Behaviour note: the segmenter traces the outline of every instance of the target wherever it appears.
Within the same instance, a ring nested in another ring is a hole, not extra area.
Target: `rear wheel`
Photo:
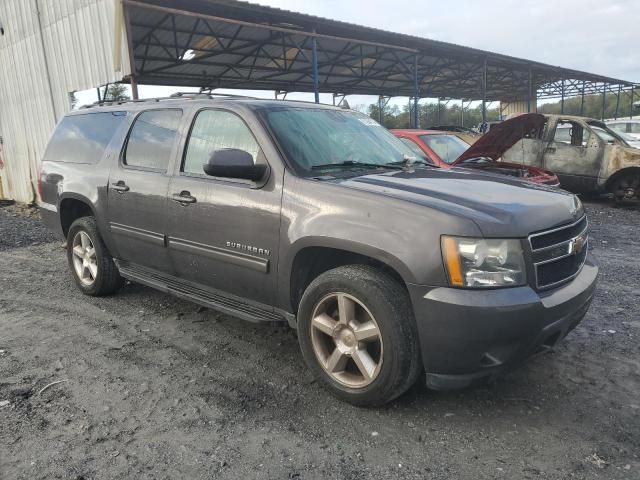
[[[613,194],[616,203],[624,203],[626,202],[640,199],[640,173],[626,173],[621,175],[616,179],[613,182],[611,190]]]
[[[398,282],[388,275],[368,266],[353,265],[337,268],[324,273],[312,282],[303,295],[298,314],[299,340],[304,359],[316,378],[336,396],[355,405],[366,406],[384,404],[405,392],[416,380],[421,368],[419,349],[415,322],[407,293]]]
[[[123,280],[112,258],[100,236],[94,217],[83,217],[74,221],[69,230],[67,238],[67,255],[70,268],[77,285],[83,293],[93,296],[101,296],[113,293],[122,286]]]

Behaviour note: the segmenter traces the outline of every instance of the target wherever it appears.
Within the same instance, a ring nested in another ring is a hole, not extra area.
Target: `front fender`
[[[281,306],[289,306],[292,269],[297,254],[306,247],[321,247],[341,250],[369,257],[387,265],[396,271],[405,283],[444,286],[447,282],[440,251],[440,236],[444,233],[472,236],[480,233],[472,221],[464,221],[440,211],[398,199],[333,183],[298,178],[288,175],[285,180],[282,205],[281,233],[278,272],[278,294]]]

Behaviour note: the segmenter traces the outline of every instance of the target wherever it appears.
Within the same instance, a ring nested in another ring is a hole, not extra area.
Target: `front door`
[[[597,185],[597,177],[602,156],[602,146],[598,137],[585,125],[580,122],[569,120],[558,120],[554,133],[544,152],[544,167],[556,173],[559,178],[562,187],[575,192],[586,192],[594,190]]]
[[[167,225],[167,193],[170,179],[169,168],[173,156],[175,156],[177,133],[183,111],[177,109],[146,110],[136,117],[130,130],[118,164],[110,170],[108,190],[108,226],[116,248],[115,256],[120,259],[168,273],[173,272],[165,240]]]
[[[282,180],[273,172],[262,184],[246,180],[214,178],[204,174],[203,167],[214,151],[225,148],[240,149],[250,153],[256,163],[266,163],[265,155],[256,138],[245,122],[236,114],[225,110],[205,109],[196,113],[185,147],[181,166],[169,185],[168,206],[169,211],[168,244],[176,273],[181,278],[214,289],[269,305],[274,305],[282,187]]]

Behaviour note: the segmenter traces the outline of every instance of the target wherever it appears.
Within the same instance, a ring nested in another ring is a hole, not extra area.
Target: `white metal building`
[[[70,93],[121,80],[130,73],[128,53],[123,37],[120,2],[112,0],[1,0],[0,5],[0,136],[2,140],[0,147],[0,182],[0,195],[21,202],[32,202],[36,197],[37,166],[52,130],[59,119],[71,108]],[[119,40],[115,41],[115,31],[120,31]],[[114,55],[114,48],[121,52]]]

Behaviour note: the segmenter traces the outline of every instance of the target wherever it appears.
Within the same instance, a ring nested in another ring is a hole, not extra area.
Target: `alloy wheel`
[[[330,377],[342,385],[352,388],[362,388],[372,383],[379,374],[383,360],[383,344],[381,332],[374,317],[364,304],[351,295],[339,292],[328,295],[318,302],[313,311],[311,323],[311,337],[314,353],[321,366]]]
[[[94,283],[97,276],[98,270],[97,260],[95,248],[91,239],[87,233],[83,231],[79,231],[73,238],[72,247],[73,265],[77,276],[83,285],[90,286]]]

